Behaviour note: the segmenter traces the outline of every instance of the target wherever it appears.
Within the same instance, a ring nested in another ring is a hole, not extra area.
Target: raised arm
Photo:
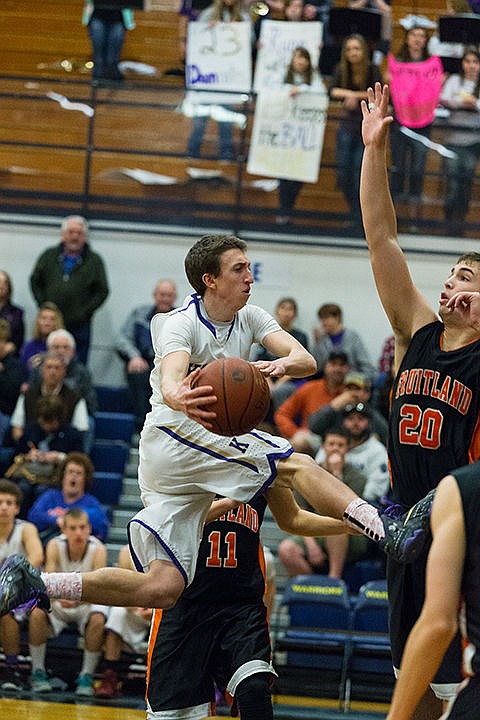
[[[360,199],[363,222],[375,280],[380,299],[390,321],[395,337],[396,347],[395,360],[397,369],[412,336],[419,328],[436,319],[436,315],[426,300],[413,283],[403,252],[398,244],[396,216],[389,188],[387,168],[387,147],[388,129],[393,118],[387,114],[389,97],[388,87],[376,82],[374,89],[369,88],[367,101],[361,103],[363,117],[362,134],[365,147],[362,164],[360,188]]]

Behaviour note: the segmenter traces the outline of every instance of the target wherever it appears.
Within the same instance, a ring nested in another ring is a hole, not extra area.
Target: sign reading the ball
[[[268,411],[270,403],[270,391],[266,378],[258,368],[245,360],[238,358],[221,358],[210,363],[201,369],[194,387],[209,385],[213,387],[213,392],[217,398],[217,402],[207,408],[216,412],[216,418],[212,422],[212,431],[217,434],[230,437],[250,432],[264,419]]]

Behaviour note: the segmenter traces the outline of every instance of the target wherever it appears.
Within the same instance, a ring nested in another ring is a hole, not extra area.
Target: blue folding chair
[[[290,580],[285,589],[282,602],[287,606],[289,613],[290,625],[283,637],[277,639],[274,646],[275,657],[282,652],[286,667],[318,668],[322,670],[322,683],[333,688],[341,706],[343,702],[349,654],[349,636],[351,628],[351,607],[348,589],[344,581],[318,575],[301,575]]]
[[[99,411],[94,414],[95,430],[95,439],[100,440],[122,440],[130,445],[135,427],[135,416],[131,413],[123,413],[107,411]]]
[[[360,588],[357,601],[353,608],[352,625],[351,648],[346,681],[346,706],[348,706],[352,697],[364,697],[366,692],[372,699],[386,702],[390,700],[394,683],[389,632],[389,609],[387,585],[387,581],[383,579],[369,581]]]
[[[95,471],[92,485],[89,491],[103,504],[109,506],[118,505],[122,493],[123,485],[123,474],[114,472]]]
[[[109,412],[130,413],[132,409],[127,387],[121,386],[95,386],[98,408],[101,411]]]
[[[96,440],[93,445],[90,454],[96,472],[105,472],[118,473],[123,477],[128,459],[130,450],[129,445],[125,442],[121,440]]]

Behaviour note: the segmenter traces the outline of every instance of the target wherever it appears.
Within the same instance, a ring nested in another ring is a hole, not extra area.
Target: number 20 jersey
[[[480,458],[480,430],[479,425],[480,397],[480,339],[458,349],[446,352],[441,349],[444,325],[437,321],[422,327],[414,336],[404,357],[393,385],[389,426],[388,450],[392,483],[393,500],[407,507],[411,506],[436,486],[441,479],[451,471]]]

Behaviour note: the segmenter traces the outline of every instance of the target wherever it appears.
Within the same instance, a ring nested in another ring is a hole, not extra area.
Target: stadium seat
[[[329,686],[334,697],[338,698],[340,706],[343,702],[350,648],[349,635],[351,627],[351,608],[348,590],[344,581],[317,575],[301,575],[288,581],[283,597],[283,602],[289,610],[290,625],[283,637],[278,638],[274,646],[274,656],[276,665],[279,652],[286,667],[321,668],[322,682],[325,688]]]
[[[357,601],[353,609],[351,645],[350,655],[347,672],[346,689],[346,702],[347,708],[352,697],[364,697],[366,692],[373,699],[389,702],[394,682],[390,647],[389,628],[389,610],[387,586],[387,581],[383,579],[368,582],[360,588]]]
[[[131,413],[123,413],[108,411],[99,411],[94,414],[95,428],[95,439],[100,440],[122,440],[131,445],[131,442],[135,427],[135,416]]]
[[[130,413],[132,410],[127,387],[119,386],[94,386],[97,396],[98,410],[104,412],[109,412]]]
[[[118,473],[123,477],[128,459],[130,449],[128,444],[121,440],[96,440],[93,445],[90,454],[96,472],[103,472]]]
[[[93,483],[89,491],[103,504],[108,506],[117,505],[118,506],[123,487],[123,476],[121,473],[100,471],[95,471],[94,476]]]

